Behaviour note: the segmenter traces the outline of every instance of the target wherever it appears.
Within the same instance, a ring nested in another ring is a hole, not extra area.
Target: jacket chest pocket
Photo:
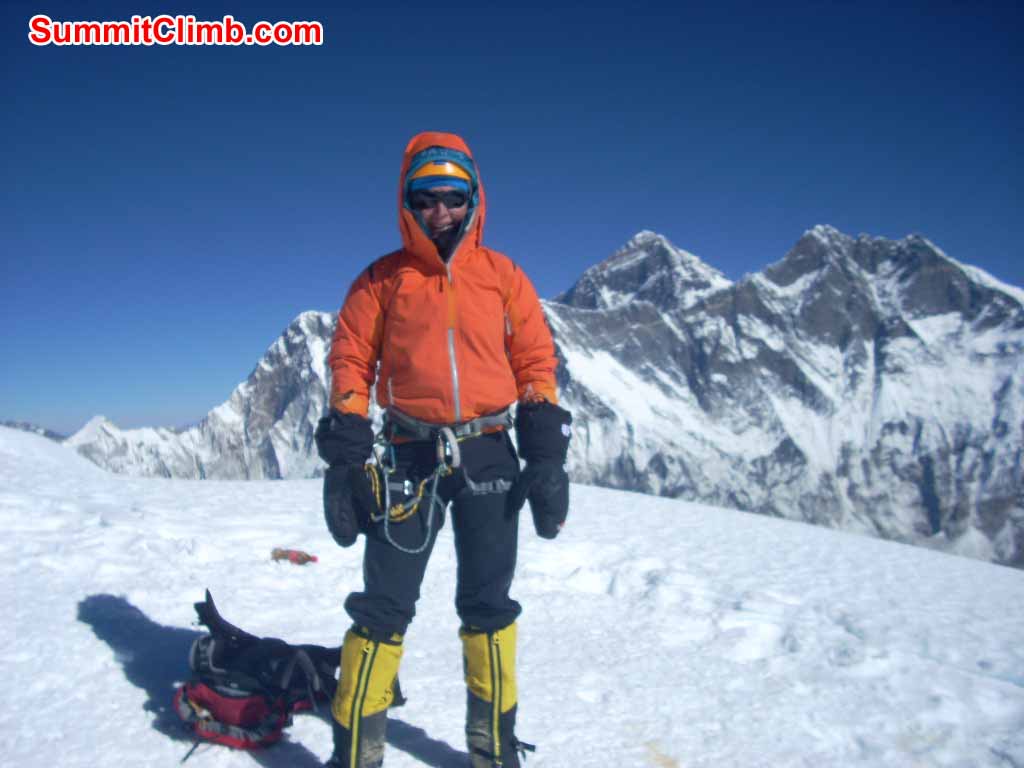
[[[441,355],[445,355],[447,303],[444,294],[438,291],[435,282],[425,279],[406,281],[399,284],[386,305],[381,348],[382,374],[386,377],[393,374],[401,378],[414,375],[419,371],[439,365]]]
[[[504,349],[506,317],[501,294],[498,290],[477,290],[470,292],[459,292],[457,301],[458,311],[458,324],[460,336],[474,347],[492,349]]]

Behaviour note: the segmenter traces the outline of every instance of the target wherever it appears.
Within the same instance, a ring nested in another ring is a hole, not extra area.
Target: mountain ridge
[[[1024,292],[949,257],[921,235],[895,240],[845,234],[821,224],[807,231],[781,260],[734,283],[658,234],[645,230],[583,274],[570,290],[542,304],[555,338],[562,400],[576,414],[569,467],[575,481],[734,507],[953,551],[1024,567],[1024,313]],[[322,471],[311,438],[329,390],[325,360],[333,315],[307,311],[294,320],[231,398],[177,438],[157,431],[127,431],[99,442],[78,439],[79,450],[115,471],[172,476],[262,478],[312,476]]]

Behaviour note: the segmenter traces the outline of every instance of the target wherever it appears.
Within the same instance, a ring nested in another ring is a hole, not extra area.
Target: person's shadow
[[[78,605],[78,619],[90,627],[98,638],[110,646],[120,663],[129,682],[146,692],[148,699],[142,709],[154,715],[153,728],[169,738],[182,743],[184,754],[196,741],[173,709],[175,686],[188,676],[188,654],[193,643],[202,632],[157,624],[124,598],[108,594],[86,596]],[[455,749],[445,742],[430,738],[424,730],[389,715],[388,742],[391,747],[404,751],[431,768],[468,768],[469,754]],[[323,762],[306,747],[286,738],[271,747],[247,752],[257,764],[269,768],[321,768]],[[330,717],[325,707],[312,716]],[[199,749],[228,749],[204,743]]]

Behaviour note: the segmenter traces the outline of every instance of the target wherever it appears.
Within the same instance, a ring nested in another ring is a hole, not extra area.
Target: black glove
[[[343,547],[352,546],[359,532],[367,530],[371,506],[374,502],[372,490],[364,468],[365,462],[372,450],[373,434],[369,420],[356,414],[344,414],[333,410],[319,421],[315,435],[319,455],[329,464],[324,477],[323,495],[325,520],[329,531],[337,543]]]
[[[371,486],[363,466],[353,464],[329,468],[325,472],[323,495],[325,520],[329,531],[336,542],[344,548],[354,544],[359,533],[368,530],[370,510],[375,503]]]
[[[509,503],[513,511],[518,511],[529,500],[536,532],[541,537],[550,539],[556,537],[567,519],[569,500],[569,478],[564,468],[571,434],[572,415],[566,410],[545,401],[534,403],[524,403],[517,408],[516,429],[519,453],[528,463],[509,492]]]
[[[563,526],[567,518],[569,499],[569,481],[567,473],[561,465],[548,463],[534,464],[528,463],[511,490],[509,497],[509,503],[514,511],[518,511],[523,505],[528,498],[537,535],[547,539],[555,538]]]

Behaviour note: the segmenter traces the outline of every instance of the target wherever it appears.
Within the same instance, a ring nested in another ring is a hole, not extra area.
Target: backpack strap
[[[240,692],[263,691],[266,686],[255,676],[230,661],[239,659],[239,653],[228,655],[225,651],[235,650],[222,647],[231,644],[218,639],[213,635],[206,634],[200,636],[194,641],[189,654],[189,665],[195,677],[212,687],[236,695]]]
[[[323,686],[312,661],[307,653],[301,649],[296,649],[281,671],[278,684],[287,698],[289,712],[297,708],[306,709],[305,703],[308,699],[308,706],[318,712],[317,700],[317,693],[324,694]],[[303,693],[292,692],[292,678],[297,667],[305,677],[306,684],[304,693],[307,698],[303,699]]]

